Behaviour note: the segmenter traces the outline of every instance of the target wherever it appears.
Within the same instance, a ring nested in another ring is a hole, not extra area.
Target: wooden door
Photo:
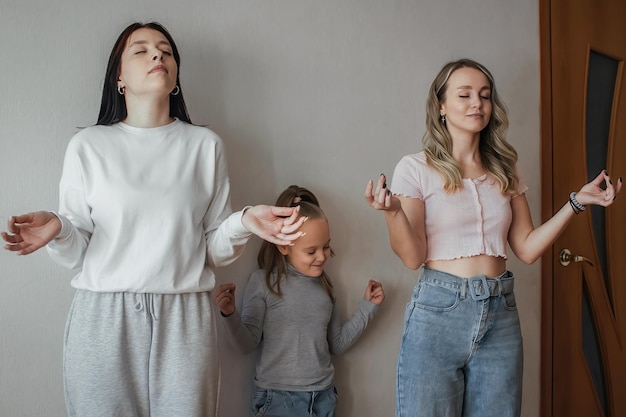
[[[590,207],[575,218],[542,261],[543,320],[542,339],[542,416],[626,417],[626,193],[621,193],[611,208]],[[569,192],[577,190],[606,167],[615,182],[620,175],[626,178],[626,25],[626,0],[540,0],[541,19],[542,59],[542,214],[545,219],[567,202]],[[568,258],[563,250],[569,250],[572,255]]]

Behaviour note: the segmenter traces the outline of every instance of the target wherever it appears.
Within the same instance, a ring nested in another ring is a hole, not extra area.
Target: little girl
[[[330,244],[329,224],[315,196],[307,189],[293,185],[281,193],[276,204],[280,206],[300,207],[300,214],[308,218],[299,230],[305,233],[290,246],[277,245],[264,242],[258,254],[258,262],[261,269],[253,273],[245,290],[241,314],[235,312],[235,284],[223,284],[214,291],[214,298],[222,314],[228,332],[238,349],[245,353],[261,347],[256,366],[255,387],[252,403],[252,416],[279,417],[320,416],[333,417],[335,413],[337,394],[333,384],[334,369],[330,354],[340,354],[349,348],[360,336],[385,298],[382,285],[374,280],[369,280],[359,308],[351,318],[342,324],[336,310],[332,284],[323,268],[326,261],[333,253]]]

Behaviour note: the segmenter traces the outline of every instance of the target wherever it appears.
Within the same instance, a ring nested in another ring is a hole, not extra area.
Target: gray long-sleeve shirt
[[[314,391],[327,389],[333,384],[334,367],[331,361],[331,354],[340,354],[350,347],[363,332],[379,307],[363,298],[357,311],[345,322],[341,323],[335,304],[322,285],[320,279],[303,275],[290,266],[289,274],[281,279],[282,298],[270,292],[265,282],[265,270],[258,270],[252,274],[244,293],[241,315],[236,313],[224,318],[229,335],[240,351],[249,352],[260,346],[256,367],[255,383],[259,388],[292,391]]]

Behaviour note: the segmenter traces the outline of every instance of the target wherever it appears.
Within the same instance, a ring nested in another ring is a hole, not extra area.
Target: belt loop
[[[467,292],[469,284],[468,280],[463,280],[463,284],[461,287],[461,299],[465,299],[467,295]]]
[[[502,296],[504,294],[504,290],[501,279],[499,276],[498,278],[496,278],[497,285],[498,291],[498,297]]]

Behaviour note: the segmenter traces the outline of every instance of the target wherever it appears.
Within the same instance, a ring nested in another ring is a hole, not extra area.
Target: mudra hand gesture
[[[387,187],[385,174],[381,174],[374,189],[374,184],[372,180],[369,181],[366,186],[365,195],[366,200],[370,206],[377,210],[394,211],[402,210],[399,199],[393,195]]]
[[[584,206],[592,204],[606,207],[612,204],[614,199],[616,198],[622,187],[623,183],[622,177],[619,178],[616,185],[614,185],[606,170],[603,170],[597,177],[590,182],[584,185],[574,196],[577,201]],[[604,182],[606,186],[604,190],[601,186]]]
[[[15,252],[19,255],[26,255],[34,252],[48,243],[58,235],[61,230],[61,221],[53,213],[45,211],[38,211],[17,216],[13,216],[7,221],[8,232],[2,232],[2,238],[8,243],[3,247],[7,250]]]

